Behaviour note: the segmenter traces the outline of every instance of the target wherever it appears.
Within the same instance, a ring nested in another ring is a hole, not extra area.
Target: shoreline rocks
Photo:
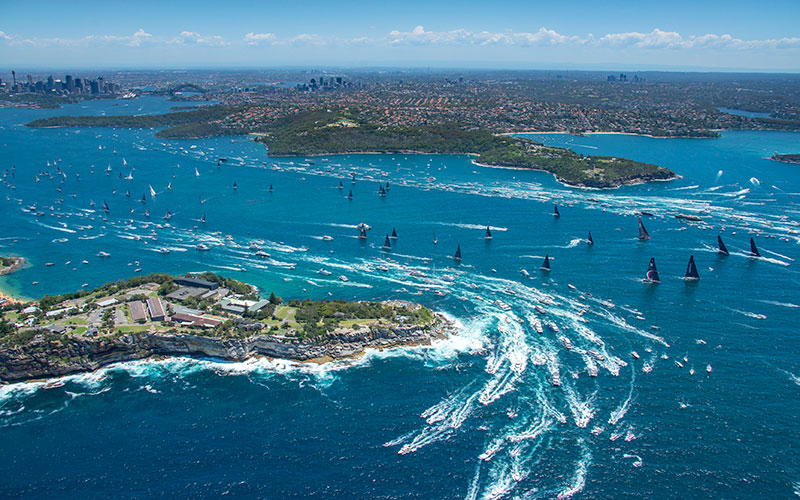
[[[227,361],[243,361],[253,357],[263,357],[306,362],[320,362],[357,357],[368,348],[382,349],[403,346],[430,344],[432,340],[454,332],[454,324],[441,314],[436,314],[434,322],[429,325],[398,325],[343,332],[320,343],[307,340],[291,340],[270,335],[255,335],[243,338],[219,338],[197,335],[162,333],[142,333],[125,335],[115,338],[102,338],[98,339],[71,337],[48,339],[43,336],[35,338],[25,345],[12,347],[0,346],[0,383],[12,383],[63,376],[83,372],[90,372],[114,363],[158,357],[183,356],[216,358]]]

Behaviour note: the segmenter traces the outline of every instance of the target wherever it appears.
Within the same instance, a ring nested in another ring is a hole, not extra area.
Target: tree
[[[274,292],[271,292],[269,299],[269,303],[275,305],[279,305],[282,303],[282,299],[274,294]]]

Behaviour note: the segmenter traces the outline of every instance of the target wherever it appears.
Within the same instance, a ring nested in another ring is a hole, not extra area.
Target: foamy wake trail
[[[487,382],[483,389],[479,394],[479,402],[483,405],[489,405],[504,395],[514,390],[515,383],[519,377],[513,370],[508,369],[498,374]]]
[[[384,446],[395,446],[403,444],[402,448],[397,453],[402,455],[415,452],[422,447],[438,441],[446,440],[460,427],[473,411],[475,401],[479,393],[475,393],[465,399],[456,398],[445,411],[445,415],[438,421],[417,431],[413,431],[384,444]]]
[[[763,319],[767,319],[767,316],[762,314],[753,312],[736,309],[732,308],[727,308],[730,310],[737,313],[747,317],[763,320]]]
[[[479,492],[481,466],[481,462],[479,461],[474,475],[464,500],[476,500]]]
[[[792,303],[783,302],[768,300],[759,300],[759,302],[789,308],[800,308],[800,305]]]
[[[576,425],[581,428],[585,428],[594,416],[595,410],[592,405],[594,398],[594,394],[588,400],[581,400],[579,396],[571,386],[565,385],[565,391],[566,399],[569,405],[569,407]]]
[[[629,392],[627,397],[621,405],[611,412],[608,422],[609,425],[614,425],[625,416],[629,409],[632,402],[635,384],[635,378],[636,370],[632,368],[631,373],[631,379]]]
[[[582,456],[577,465],[575,472],[571,481],[557,496],[558,499],[564,499],[569,498],[583,490],[585,484],[586,476],[591,460],[591,453],[589,449],[582,439],[580,443],[582,451]]]

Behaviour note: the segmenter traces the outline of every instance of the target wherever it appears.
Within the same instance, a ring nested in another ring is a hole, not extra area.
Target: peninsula
[[[28,127],[91,126],[114,127],[169,127],[158,131],[155,135],[165,138],[190,138],[251,132],[258,134],[256,140],[265,144],[269,156],[301,156],[373,152],[386,153],[443,153],[476,155],[475,161],[480,165],[541,170],[551,173],[561,182],[575,187],[611,188],[654,180],[666,180],[678,177],[671,170],[655,165],[617,157],[583,155],[567,149],[547,146],[521,137],[498,135],[484,129],[471,129],[453,122],[437,125],[393,126],[376,123],[363,113],[352,109],[301,112],[282,117],[257,127],[244,129],[240,127],[242,110],[221,106],[212,106],[203,109],[157,115],[129,116],[63,116],[46,118],[27,123]]]
[[[358,356],[366,349],[425,344],[454,330],[451,322],[421,305],[403,301],[390,301],[290,300],[286,303],[273,294],[263,300],[251,285],[210,273],[195,276],[177,276],[154,274],[108,283],[94,290],[45,297],[33,303],[8,305],[3,308],[0,324],[0,383],[47,378],[95,370],[110,363],[164,356],[198,356],[239,362],[257,356],[294,360],[322,362]]]
[[[800,164],[800,154],[774,154],[771,158],[772,160],[781,162],[786,163]]]

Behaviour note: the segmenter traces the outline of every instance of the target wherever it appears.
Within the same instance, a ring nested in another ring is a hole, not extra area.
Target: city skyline
[[[586,2],[567,2],[557,5],[504,1],[492,3],[464,2],[457,9],[439,2],[408,2],[398,5],[361,5],[351,2],[307,2],[302,5],[249,5],[237,0],[221,5],[181,1],[164,5],[147,0],[133,5],[49,4],[43,17],[39,7],[20,3],[7,6],[0,24],[0,57],[8,67],[157,68],[213,68],[322,65],[348,67],[433,67],[535,69],[586,69],[664,70],[800,71],[800,32],[793,21],[800,16],[800,4],[786,0],[758,6],[745,2],[673,2],[667,6],[653,2],[616,2],[602,5]]]

